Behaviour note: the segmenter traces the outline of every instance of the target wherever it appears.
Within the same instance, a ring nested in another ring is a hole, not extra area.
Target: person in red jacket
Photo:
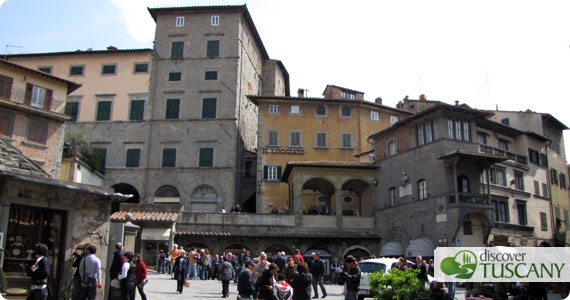
[[[148,282],[147,277],[147,269],[146,264],[142,261],[139,253],[135,253],[133,259],[133,261],[136,265],[136,272],[135,270],[136,275],[135,284],[138,290],[142,300],[147,300],[146,293],[145,295],[144,288],[145,284]]]

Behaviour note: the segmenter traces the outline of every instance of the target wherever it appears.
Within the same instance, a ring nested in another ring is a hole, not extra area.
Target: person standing
[[[267,255],[265,252],[261,252],[259,257],[260,261],[254,268],[253,271],[253,279],[254,283],[256,283],[258,278],[260,277],[263,271],[269,268],[270,264],[267,260]]]
[[[81,262],[78,269],[80,273],[81,279],[81,288],[80,299],[83,300],[87,299],[90,300],[95,300],[97,288],[102,288],[101,273],[101,264],[100,259],[95,256],[97,250],[96,246],[89,244],[85,244],[84,249],[84,257]]]
[[[293,288],[293,293],[296,300],[309,300],[311,297],[311,287],[313,280],[312,276],[309,272],[309,270],[306,263],[299,263],[296,268],[298,273],[294,275],[290,284]]]
[[[253,282],[252,271],[255,264],[250,260],[244,260],[244,268],[238,276],[238,288],[237,286],[238,294],[238,300],[253,300],[255,292],[255,286]]]
[[[174,267],[176,259],[180,254],[180,251],[177,244],[175,244],[174,243],[173,248],[169,253],[169,274],[171,274],[171,278],[174,279],[174,274],[175,272]]]
[[[418,255],[417,257],[416,255],[416,263],[413,267],[413,269],[415,269],[419,270],[419,273],[417,274],[417,278],[423,283],[427,282],[427,268],[425,264],[422,260],[422,257]]]
[[[305,262],[303,257],[300,252],[300,249],[295,249],[295,251],[293,255],[291,256],[293,257],[296,264],[298,264],[300,262]]]
[[[297,273],[296,266],[293,257],[288,257],[287,259],[287,263],[285,271],[286,281],[291,284],[291,282]]]
[[[312,282],[314,294],[313,298],[318,298],[318,289],[317,284],[320,288],[322,293],[322,298],[325,298],[327,295],[326,290],[323,283],[323,277],[325,273],[325,266],[324,262],[320,258],[320,254],[316,252],[312,252],[313,261],[310,268],[310,272],[312,275]]]
[[[202,280],[206,280],[208,279],[211,266],[212,262],[212,258],[209,252],[210,251],[206,249],[203,254],[201,259],[202,267],[202,271],[201,278]]]
[[[121,273],[117,276],[120,281],[121,296],[121,300],[134,300],[135,296],[136,266],[133,260],[134,255],[131,251],[127,251],[125,254],[126,261],[122,264]]]
[[[345,296],[345,300],[358,300],[358,293],[360,284],[361,272],[356,263],[356,259],[350,255],[345,258],[345,267],[338,270],[339,275],[345,282],[345,290],[346,288]]]
[[[179,252],[179,256],[176,258],[173,269],[175,270],[173,273],[175,278],[177,281],[177,293],[181,294],[183,292],[183,288],[186,280],[189,275],[188,272],[189,270],[188,261],[185,254],[186,254],[184,250],[180,250]]]
[[[278,266],[280,271],[278,272],[281,274],[285,274],[286,266],[287,262],[286,264],[285,252],[277,252],[277,255],[275,259],[275,262]]]
[[[220,258],[218,254],[216,254],[212,260],[212,280],[217,279],[218,277],[220,261]]]
[[[115,244],[115,251],[113,257],[113,258],[109,272],[110,272],[110,280],[117,279],[122,267],[125,262],[124,254],[122,248],[122,243],[119,242]]]
[[[147,269],[146,265],[141,259],[141,257],[139,253],[135,253],[134,255],[133,262],[135,263],[136,267],[136,275],[135,284],[140,295],[142,300],[148,300],[144,291],[144,287],[146,284],[148,280],[147,279]]]
[[[263,300],[274,300],[274,294],[275,282],[274,275],[279,271],[279,267],[274,263],[270,263],[268,269],[264,270],[261,275],[257,280],[255,284],[256,290],[257,296],[258,294],[258,299]]]
[[[231,263],[233,256],[231,252],[227,252],[224,261],[220,264],[219,279],[221,280],[222,284],[222,297],[225,298],[229,297],[229,283],[231,279],[232,281],[233,275],[233,267]]]
[[[191,251],[189,252],[187,256],[189,267],[189,278],[192,280],[196,278],[197,274],[196,266],[197,268],[196,261],[196,248],[191,248]]]
[[[79,245],[76,247],[76,251],[71,254],[75,258],[72,264],[72,267],[76,270],[74,274],[72,282],[73,286],[73,289],[72,300],[78,300],[80,299],[81,289],[81,276],[79,270],[79,266],[84,256],[84,247],[83,245]]]
[[[332,275],[332,276],[331,280],[333,284],[338,284],[339,282],[339,275],[337,271],[337,269],[341,267],[341,264],[337,256],[333,259],[333,261],[330,266],[330,272]]]
[[[31,278],[32,285],[31,286],[30,291],[26,299],[29,300],[46,300],[48,296],[48,289],[49,265],[49,261],[45,256],[47,255],[48,249],[46,245],[40,243],[35,246],[35,262],[28,271],[28,274]]]
[[[158,257],[158,267],[157,272],[161,274],[164,274],[165,272],[165,266],[167,258],[166,255],[163,250],[160,250]]]

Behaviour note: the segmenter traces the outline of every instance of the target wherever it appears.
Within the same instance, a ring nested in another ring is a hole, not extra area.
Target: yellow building
[[[250,96],[249,99],[258,106],[257,207],[257,213],[282,212],[300,214],[321,214],[338,215],[337,211],[342,208],[342,214],[368,216],[372,214],[373,196],[368,194],[366,202],[360,199],[361,194],[371,193],[370,185],[375,172],[372,169],[355,173],[370,172],[370,177],[358,179],[363,182],[355,184],[361,188],[344,189],[342,179],[337,183],[332,179],[312,178],[303,183],[303,201],[296,208],[290,194],[290,184],[285,182],[296,168],[308,168],[319,173],[335,170],[341,174],[367,168],[374,156],[368,156],[371,146],[367,139],[372,134],[388,127],[400,120],[409,117],[410,113],[382,105],[379,97],[375,103],[362,100],[363,93],[330,85],[325,90],[325,95],[346,95],[345,98],[303,98],[302,93],[297,97],[276,97]],[[341,191],[344,202],[338,206],[336,200],[340,195],[335,191]],[[348,92],[341,93],[330,89],[344,90]]]

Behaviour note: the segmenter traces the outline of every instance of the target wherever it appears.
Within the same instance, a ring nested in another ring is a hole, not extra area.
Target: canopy
[[[143,228],[141,238],[143,240],[164,241],[168,241],[170,238],[171,229],[169,228]]]
[[[390,242],[386,244],[381,248],[380,255],[382,257],[394,257],[403,256],[404,254],[404,249],[402,245],[400,243],[396,242]]]
[[[435,248],[433,243],[429,239],[425,238],[422,238],[418,239],[412,240],[406,249],[405,254],[406,252],[406,257],[415,257],[419,255],[423,257],[433,257]]]

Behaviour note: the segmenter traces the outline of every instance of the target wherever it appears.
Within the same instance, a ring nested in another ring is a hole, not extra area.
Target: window
[[[205,74],[205,80],[217,80],[218,78],[218,72],[216,71],[206,71]]]
[[[327,133],[325,132],[316,132],[315,135],[315,143],[316,147],[327,147],[328,145]]]
[[[556,141],[551,141],[548,147],[550,150],[560,155],[560,144]]]
[[[463,234],[466,235],[472,235],[472,222],[470,221],[463,221]]]
[[[448,136],[450,139],[454,139],[455,135],[454,134],[453,119],[449,118],[448,121]]]
[[[416,130],[417,140],[418,146],[422,146],[424,143],[424,128],[422,123],[421,125],[417,126],[416,125]]]
[[[430,123],[426,123],[424,126],[425,134],[425,143],[428,143],[432,142],[432,129],[430,125],[431,125]]]
[[[202,112],[202,118],[205,119],[215,119],[216,117],[217,103],[217,98],[205,98],[203,99]]]
[[[388,142],[388,155],[391,156],[396,155],[397,153],[397,145],[395,140],[392,140]]]
[[[107,121],[111,119],[111,115],[112,101],[110,100],[101,100],[97,102],[97,106],[96,119],[98,121]]]
[[[136,74],[144,74],[148,73],[149,69],[149,63],[145,62],[143,63],[134,63],[134,68],[133,73]]]
[[[127,168],[131,167],[136,168],[140,167],[139,166],[140,157],[141,149],[127,149],[126,166]]]
[[[327,114],[326,106],[324,105],[318,105],[316,106],[316,110],[315,114],[319,116],[326,116]]]
[[[269,112],[271,114],[278,114],[279,112],[279,106],[277,105],[269,105],[268,113]]]
[[[379,121],[379,112],[377,111],[370,111],[370,119],[374,121]]]
[[[434,141],[439,139],[439,131],[438,124],[437,120],[433,120],[432,122],[433,130],[433,139]]]
[[[10,100],[11,99],[13,80],[13,78],[1,75],[0,76],[0,99]]]
[[[422,179],[417,182],[418,192],[418,200],[423,200],[427,198],[427,188],[426,181],[423,179]]]
[[[170,72],[169,75],[168,81],[181,81],[181,72]]]
[[[345,106],[341,107],[341,116],[344,117],[351,117],[352,115],[352,111],[351,107],[350,107]]]
[[[493,211],[494,221],[497,222],[502,222],[507,223],[509,222],[508,207],[508,200],[500,200],[496,199],[498,200],[492,200]]]
[[[219,24],[219,18],[220,20],[219,16],[212,16],[211,19],[211,25],[214,26],[218,26]]]
[[[514,174],[515,188],[519,190],[524,190],[524,183],[523,174],[522,172],[514,171]]]
[[[46,99],[46,89],[33,85],[28,84],[28,86],[32,86],[32,93],[30,101],[31,101],[29,104],[34,107],[43,108],[44,100],[45,97]]]
[[[92,157],[91,157],[96,163],[96,167],[97,171],[104,173],[104,172],[106,165],[106,157],[107,149],[105,148],[98,148],[94,147],[92,150]]]
[[[468,121],[464,121],[463,124],[463,140],[466,141],[470,141],[471,139],[470,128],[469,124],[470,125]]]
[[[530,148],[528,148],[528,157],[530,162],[534,164],[539,164],[539,152]]]
[[[50,73],[51,75],[52,71],[52,66],[40,66],[39,65],[38,70],[46,73]]]
[[[477,137],[480,145],[481,144],[486,145],[487,143],[487,134],[483,132],[477,132]]]
[[[301,147],[301,132],[299,131],[290,131],[289,134],[289,146],[292,147]]]
[[[2,136],[10,138],[12,137],[14,122],[14,114],[7,112],[1,111],[0,109],[0,136]]]
[[[439,137],[439,133],[437,123],[437,121],[433,120],[434,121],[429,121],[424,123],[417,126],[416,127],[416,131],[417,145],[420,146],[429,143],[438,139]]]
[[[566,176],[564,173],[560,172],[559,174],[560,184],[560,188],[565,189],[566,189],[567,185]]]
[[[101,74],[104,75],[116,75],[116,72],[117,64],[104,64],[102,65]]]
[[[130,120],[132,121],[139,120],[143,120],[144,118],[144,114],[145,100],[131,100],[130,115]]]
[[[534,195],[540,195],[540,183],[538,181],[534,181]]]
[[[353,147],[353,140],[352,133],[341,133],[341,148],[348,148],[352,149]]]
[[[526,202],[521,200],[517,200],[517,208],[518,220],[520,225],[527,225],[527,219]]]
[[[199,167],[213,167],[213,160],[214,148],[200,148],[199,155]]]
[[[501,119],[501,124],[509,126],[507,125],[511,125],[510,124],[509,118],[503,118],[505,119]]]
[[[184,42],[182,41],[173,41],[171,45],[171,58],[175,59],[182,58],[183,58],[184,46]]]
[[[458,188],[459,192],[464,193],[469,193],[469,182],[468,177],[467,177],[464,175],[460,175],[458,178]]]
[[[390,116],[390,124],[393,125],[398,122],[398,117],[396,116]]]
[[[490,183],[493,184],[497,185],[506,186],[506,173],[504,168],[501,168],[495,167],[490,169],[489,174]]]
[[[555,169],[551,169],[550,172],[550,176],[551,184],[556,185],[558,185],[558,171]]]
[[[557,220],[562,220],[561,216],[560,207],[557,205],[555,208],[555,215]]]
[[[548,164],[547,155],[542,153],[539,153],[539,165],[546,167],[548,167]]]
[[[505,150],[508,151],[509,149],[509,142],[505,140],[501,139],[498,140],[498,145],[499,149]]]
[[[290,113],[293,114],[298,114],[296,115],[300,114],[300,106],[298,105],[291,105],[290,109]]]
[[[455,139],[460,140],[462,139],[462,124],[461,120],[455,120]]]
[[[178,119],[179,117],[180,99],[167,99],[166,104],[166,110],[165,119]]]
[[[206,56],[209,57],[217,57],[219,56],[220,42],[219,40],[210,40],[208,41],[207,42],[207,51]]]
[[[164,168],[175,167],[176,165],[176,154],[177,150],[174,148],[164,148],[163,150],[162,163],[162,167]]]
[[[264,180],[272,181],[276,181],[281,180],[282,167],[280,166],[264,166]]]
[[[448,118],[448,137],[451,139],[469,141],[471,140],[470,127],[470,122],[468,121],[457,119],[452,118]]]
[[[271,130],[269,131],[268,132],[268,136],[267,145],[272,146],[278,146],[280,145],[279,138],[279,131]]]
[[[547,217],[546,213],[540,212],[541,231],[546,231],[548,230],[547,221]]]
[[[548,185],[546,183],[542,183],[542,193],[543,197],[548,198]]]
[[[69,71],[69,76],[82,76],[84,75],[84,71],[85,67],[84,65],[71,65]]]
[[[356,94],[344,91],[341,91],[341,98],[349,99],[353,100],[356,99]]]
[[[49,122],[32,119],[29,119],[28,122],[28,126],[27,141],[33,143],[41,144],[45,144],[47,139],[47,134]]]
[[[389,190],[389,196],[390,206],[396,206],[397,204],[396,192],[396,188],[395,187],[391,187]]]
[[[184,26],[184,17],[182,16],[177,16],[176,19],[176,27],[180,27]]]
[[[565,225],[567,229],[570,228],[569,219],[569,211],[566,209],[564,209],[564,219]]]

